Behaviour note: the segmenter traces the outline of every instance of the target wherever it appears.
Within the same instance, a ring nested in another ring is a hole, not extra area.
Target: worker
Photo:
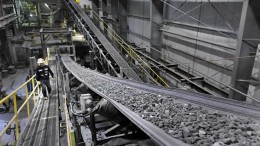
[[[42,91],[44,99],[46,100],[48,99],[46,91],[46,86],[47,88],[49,96],[51,93],[51,89],[52,91],[50,83],[49,75],[50,73],[53,79],[54,75],[52,71],[49,66],[44,64],[44,60],[41,58],[39,58],[37,62],[38,66],[39,65],[36,69],[36,80],[40,82],[42,87]]]

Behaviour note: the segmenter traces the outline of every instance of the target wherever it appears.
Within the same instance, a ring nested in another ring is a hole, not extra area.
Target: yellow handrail
[[[2,104],[6,101],[16,93],[22,88],[26,85],[34,78],[35,78],[36,75],[33,76],[23,84],[15,90],[10,94],[4,98],[0,101],[0,104]]]
[[[36,75],[34,75],[23,84],[15,90],[12,93],[5,97],[1,100],[0,101],[0,105],[7,101],[8,100],[12,97],[13,97],[14,112],[14,116],[12,118],[1,132],[0,134],[0,138],[4,135],[13,122],[15,121],[15,128],[16,142],[18,141],[19,137],[19,121],[18,116],[20,112],[21,112],[25,105],[27,105],[27,114],[29,119],[31,113],[30,112],[30,107],[29,100],[33,95],[34,107],[36,103],[36,98],[35,93],[37,88],[38,96],[40,91],[39,86],[40,83],[37,82],[35,87],[35,83]],[[17,98],[16,93],[24,87],[25,87],[26,99],[19,109],[17,111]],[[33,89],[29,95],[28,87],[27,86],[30,81],[32,85],[32,89]],[[46,57],[45,62],[45,64],[48,64],[48,57]]]
[[[48,61],[48,55],[45,59],[45,65],[49,65],[48,64],[49,59]]]
[[[13,118],[12,118],[1,132],[0,134],[0,138],[4,135],[13,122],[15,121],[15,127],[16,143],[19,138],[19,131],[18,116],[20,112],[21,112],[25,105],[27,105],[27,110],[28,118],[30,115],[30,111],[29,102],[28,104],[29,99],[33,96],[34,97],[34,101],[36,100],[35,93],[36,89],[40,88],[38,82],[35,87],[34,85],[35,75],[33,76],[23,84],[15,90],[10,94],[1,100],[0,99],[0,104],[2,104],[6,101],[13,97],[14,110],[14,114]],[[20,108],[17,111],[17,104],[16,93],[23,88],[24,87],[25,87],[26,97],[26,99]],[[32,85],[33,89],[29,95],[27,85],[30,82],[32,82]],[[34,104],[35,106],[35,101]]]
[[[69,115],[67,107],[67,101],[65,97],[67,96],[65,94],[64,96],[64,104],[63,104],[65,116],[66,131],[67,133],[67,142],[68,146],[76,146],[75,136],[73,131],[71,131],[71,123],[68,121],[70,121],[69,119]]]
[[[165,82],[167,81],[163,81],[165,80],[157,74],[146,61],[143,60],[134,50],[132,46],[128,44],[113,30],[107,23],[100,19],[98,14],[92,9],[94,14],[94,18],[98,20],[99,22],[104,23],[107,27],[107,28],[105,27],[103,28],[107,30],[107,31],[126,52],[128,52],[129,56],[132,56],[130,57],[134,58],[134,55],[140,60],[144,63],[145,66],[149,68],[150,72],[151,70],[157,78],[158,81],[159,78],[161,82],[162,81],[167,87],[171,87]],[[151,75],[143,68],[144,67],[140,65],[140,66],[145,72],[149,74],[149,78],[150,78],[154,81],[156,81],[155,79],[151,77]],[[107,29],[108,28],[112,31],[112,33]],[[125,45],[129,48],[125,48],[124,46]]]

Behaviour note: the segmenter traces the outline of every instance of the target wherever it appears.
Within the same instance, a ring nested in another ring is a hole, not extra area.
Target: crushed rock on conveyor
[[[78,74],[81,79],[99,91],[116,101],[127,107],[134,112],[140,115],[144,119],[159,127],[174,138],[181,140],[186,143],[199,146],[204,145],[210,145],[217,146],[226,145],[241,146],[245,145],[258,146],[260,145],[260,124],[251,119],[247,119],[242,117],[212,110],[199,106],[179,102],[173,97],[167,97],[134,88],[107,80],[87,70],[87,69],[82,72],[82,67],[76,65],[72,68],[75,68],[74,73]],[[76,66],[81,67],[76,70]]]
[[[101,84],[97,84],[93,86],[102,87],[97,89],[114,100],[122,104],[140,115],[144,119],[150,122],[159,127],[169,134],[173,137],[189,144],[196,145],[229,145],[233,144],[234,145],[260,145],[260,125],[257,124],[252,120],[239,117],[222,113],[218,113],[218,111],[212,111],[199,106],[177,102],[171,97],[167,97],[131,88],[120,84],[100,82]]]

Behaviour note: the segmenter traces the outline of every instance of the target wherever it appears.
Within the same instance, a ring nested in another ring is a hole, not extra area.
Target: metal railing
[[[69,85],[70,80],[69,77],[69,73],[64,73],[63,68],[61,65],[61,62],[58,62],[57,64],[58,66],[57,71],[59,70],[60,75],[57,75],[57,77],[59,76],[61,80],[61,86],[62,96],[64,100],[64,103],[59,106],[61,106],[63,107],[63,111],[64,111],[65,118],[64,122],[61,123],[60,127],[65,128],[67,133],[67,145],[70,146],[76,146],[76,142],[75,133],[72,127],[72,122],[71,124],[70,118],[69,111],[67,107],[70,100],[68,96],[69,94],[70,96]],[[60,58],[57,60],[61,60]]]
[[[115,42],[117,42],[120,47],[121,47],[120,51],[123,52],[123,50],[127,52],[130,57],[136,60],[141,63],[138,63],[138,65],[143,69],[142,71],[147,73],[148,77],[155,82],[159,81],[160,82],[166,86],[166,87],[170,87],[166,81],[157,73],[153,70],[151,66],[135,52],[135,48],[124,41],[109,25],[99,17],[99,16],[93,9],[89,9],[93,11],[93,17],[100,23],[102,23],[108,27],[106,28],[105,26],[104,28],[113,38]],[[156,77],[156,79],[150,75],[149,71],[153,73]],[[145,67],[147,67],[148,71],[144,68]]]
[[[16,141],[14,142],[17,142],[19,138],[19,118],[18,116],[21,111],[22,111],[26,104],[27,108],[27,114],[29,119],[31,113],[29,101],[30,98],[33,97],[34,105],[35,107],[36,101],[36,88],[39,96],[39,82],[38,84],[37,82],[35,86],[35,80],[36,75],[34,75],[22,85],[12,92],[12,93],[5,97],[1,100],[0,101],[0,105],[7,101],[13,97],[13,99],[14,115],[12,118],[1,132],[0,134],[0,138],[4,135],[14,121],[15,121],[15,131]],[[21,108],[17,109],[18,108],[17,101],[17,92],[21,90],[21,89],[25,89],[26,97],[26,99],[20,107]],[[28,84],[31,83],[32,85],[32,90],[29,95]]]
[[[15,140],[15,144],[19,139],[19,118],[18,116],[25,106],[26,104],[27,108],[27,114],[29,119],[31,113],[29,100],[32,96],[33,98],[34,107],[35,107],[36,101],[36,89],[37,91],[37,95],[41,94],[40,93],[40,89],[39,87],[40,83],[38,82],[37,81],[35,86],[36,76],[37,75],[34,75],[29,79],[23,84],[15,90],[12,93],[0,100],[0,105],[11,99],[13,96],[13,101],[14,115],[12,118],[5,127],[0,133],[0,138],[5,134],[13,122],[15,121],[15,135],[16,139]],[[21,108],[17,109],[18,108],[17,101],[17,92],[21,90],[22,89],[26,90],[25,91],[26,99],[20,107]],[[29,92],[28,85],[30,84],[31,82],[32,88],[30,94]],[[48,65],[48,57],[46,57],[45,60],[45,64]]]

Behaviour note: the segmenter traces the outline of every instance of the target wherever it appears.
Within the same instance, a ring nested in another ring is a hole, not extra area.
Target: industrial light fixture
[[[45,6],[49,9],[50,9],[49,5],[46,3],[44,3]]]

